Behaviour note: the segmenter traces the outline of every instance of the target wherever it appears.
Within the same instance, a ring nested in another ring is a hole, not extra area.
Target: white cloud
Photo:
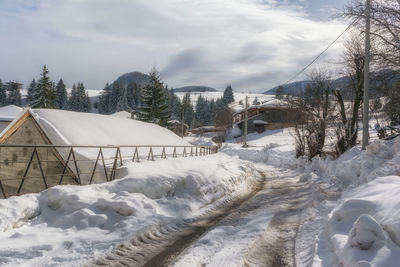
[[[307,63],[338,35],[346,26],[342,22],[312,19],[300,1],[281,2],[270,0],[115,0],[71,0],[57,1],[51,0],[21,1],[3,0],[0,6],[0,40],[2,47],[0,54],[0,76],[3,80],[16,79],[27,83],[30,79],[39,75],[41,65],[45,63],[49,65],[52,76],[55,80],[62,76],[67,83],[82,81],[90,88],[101,89],[106,81],[111,81],[121,74],[134,70],[146,72],[155,64],[162,72],[164,80],[171,86],[175,87],[192,84],[202,84],[222,89],[228,84],[232,84],[235,90],[262,91],[283,82]],[[337,55],[341,47],[338,43],[328,54],[328,58]]]

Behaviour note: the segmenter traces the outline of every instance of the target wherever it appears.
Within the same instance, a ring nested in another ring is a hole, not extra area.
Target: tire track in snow
[[[182,251],[199,238],[209,229],[231,213],[247,200],[250,199],[262,189],[266,178],[263,172],[260,173],[264,180],[253,185],[251,191],[244,194],[235,194],[223,199],[206,212],[190,220],[183,220],[172,222],[168,224],[153,225],[148,227],[135,236],[128,242],[121,244],[113,251],[104,257],[97,259],[91,266],[168,266]]]

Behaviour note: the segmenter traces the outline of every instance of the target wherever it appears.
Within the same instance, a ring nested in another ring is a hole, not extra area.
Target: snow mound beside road
[[[379,177],[368,183],[358,187],[347,194],[346,199],[341,205],[332,212],[327,227],[327,232],[333,246],[334,252],[339,262],[345,266],[355,266],[360,262],[368,263],[374,266],[397,266],[400,259],[400,212],[398,208],[400,204],[400,200],[398,197],[400,193],[400,176]]]
[[[113,249],[116,245],[129,239],[132,235],[140,233],[146,226],[180,221],[193,218],[211,208],[213,204],[232,195],[247,192],[260,176],[250,163],[220,153],[204,157],[171,159],[154,162],[133,163],[123,167],[121,173],[123,177],[108,183],[83,186],[57,186],[36,194],[31,194],[0,200],[0,265],[13,266],[20,265],[33,266],[84,265],[86,261]]]

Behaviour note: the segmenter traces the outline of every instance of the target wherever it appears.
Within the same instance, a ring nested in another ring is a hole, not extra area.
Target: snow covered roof
[[[12,121],[21,113],[23,109],[20,107],[13,105],[7,105],[9,106],[0,107],[0,121],[7,121],[11,122]]]
[[[112,116],[89,113],[85,113],[69,111],[49,109],[35,109],[29,111],[46,133],[53,144],[62,145],[62,144],[85,145],[179,145],[191,145],[169,130],[158,125],[130,119]]]
[[[266,125],[269,123],[263,120],[255,120],[254,119],[253,124],[260,125]]]
[[[284,100],[277,99],[273,99],[269,101],[259,105],[251,105],[247,108],[250,109],[254,109],[273,108],[284,108],[286,103]],[[245,108],[236,108],[235,110],[235,114],[242,113],[245,111]]]

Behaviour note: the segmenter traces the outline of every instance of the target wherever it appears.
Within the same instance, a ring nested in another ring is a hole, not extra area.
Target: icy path
[[[169,225],[154,226],[146,233],[121,246],[110,255],[96,262],[96,265],[161,266],[295,266],[295,241],[303,209],[309,205],[312,188],[309,182],[300,182],[296,172],[290,171],[282,171],[278,174],[276,169],[265,173],[266,179],[249,194],[240,196],[236,199],[226,199],[213,209],[193,220]]]

